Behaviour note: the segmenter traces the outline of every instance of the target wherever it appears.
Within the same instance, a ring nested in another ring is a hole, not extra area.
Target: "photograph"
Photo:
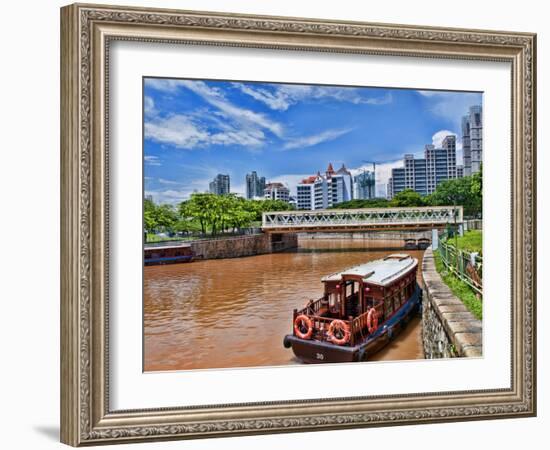
[[[142,76],[143,157],[143,372],[287,366],[320,363],[373,362],[483,356],[483,92],[367,86],[333,85]]]
[[[375,445],[386,445],[389,426],[400,444],[426,440],[412,425],[442,430],[434,445],[454,443],[461,448],[499,436],[524,436],[514,419],[537,416],[537,314],[537,253],[537,126],[538,32],[543,27],[524,11],[504,7],[513,23],[494,15],[494,8],[477,4],[442,17],[435,3],[428,9],[402,2],[400,9],[381,4],[384,14],[356,4],[353,9],[317,4],[315,11],[294,1],[271,10],[260,1],[254,9],[224,6],[221,11],[193,3],[165,8],[143,3],[136,6],[74,4],[63,6],[52,23],[61,33],[53,34],[61,62],[54,75],[59,87],[59,115],[46,115],[45,130],[55,129],[60,146],[59,170],[39,170],[59,174],[59,308],[55,308],[60,353],[57,361],[61,442],[74,446],[219,438],[250,439],[254,447],[286,433],[311,445],[313,431],[323,432],[314,447],[339,443],[366,428]],[[34,215],[44,202],[22,202]],[[467,440],[447,440],[452,427],[456,432]]]

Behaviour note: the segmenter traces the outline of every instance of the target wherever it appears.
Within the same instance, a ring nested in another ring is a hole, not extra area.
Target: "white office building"
[[[272,200],[279,200],[289,202],[290,198],[290,192],[288,188],[279,182],[270,183],[266,184],[264,191],[264,198]]]
[[[344,165],[336,172],[330,163],[324,175],[319,172],[315,175],[302,180],[302,181],[297,187],[297,208],[301,210],[315,210],[328,208],[342,202],[350,200],[354,198],[354,178]]]

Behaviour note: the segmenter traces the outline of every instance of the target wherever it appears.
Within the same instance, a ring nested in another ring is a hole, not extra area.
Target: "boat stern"
[[[302,339],[293,335],[286,335],[283,340],[283,344],[285,348],[291,348],[297,358],[306,363],[324,363],[328,362],[333,363],[348,362],[361,361],[360,350],[358,346],[353,347],[345,346],[336,346],[332,344],[319,341]]]

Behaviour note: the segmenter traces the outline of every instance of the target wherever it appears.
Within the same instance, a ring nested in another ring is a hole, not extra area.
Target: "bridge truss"
[[[343,209],[303,211],[265,212],[262,218],[262,230],[266,232],[332,232],[386,230],[423,230],[444,228],[449,224],[463,224],[463,206],[441,206],[439,207],[417,207],[362,209]]]

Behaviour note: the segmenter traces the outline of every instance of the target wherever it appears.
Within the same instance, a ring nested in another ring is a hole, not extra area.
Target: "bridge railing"
[[[292,228],[332,226],[344,225],[353,226],[400,225],[436,224],[463,223],[463,206],[442,206],[436,207],[392,208],[332,210],[264,212],[262,219],[262,229],[277,228]]]

